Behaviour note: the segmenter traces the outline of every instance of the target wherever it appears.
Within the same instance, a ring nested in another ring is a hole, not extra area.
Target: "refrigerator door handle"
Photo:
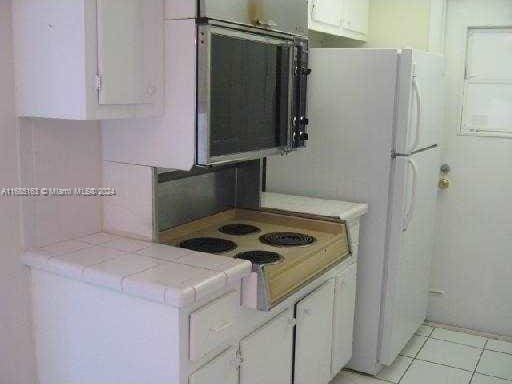
[[[417,75],[414,75],[412,85],[416,100],[416,119],[415,134],[415,138],[414,142],[411,146],[409,153],[414,152],[418,147],[420,143],[421,134],[422,112],[423,114],[422,99],[422,95],[420,86],[417,79]]]
[[[408,157],[404,157],[404,158],[410,166],[412,170],[412,183],[410,203],[409,204],[404,217],[403,226],[402,230],[405,232],[408,230],[409,226],[413,219],[416,207],[417,201],[417,195],[418,173],[418,167],[416,163],[412,158]]]

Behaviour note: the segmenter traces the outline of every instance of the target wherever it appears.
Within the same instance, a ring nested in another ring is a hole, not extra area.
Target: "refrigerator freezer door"
[[[408,157],[397,157],[394,170],[390,215],[389,236],[384,281],[384,294],[379,361],[386,366],[391,364],[425,319],[427,308],[431,261],[434,243],[435,210],[440,161],[440,149],[434,148]]]
[[[405,48],[400,56],[400,70],[399,81],[400,85],[397,121],[396,152],[404,154],[408,154],[440,143],[441,137],[441,128],[444,116],[444,84],[443,80],[444,72],[444,56]]]
[[[393,132],[395,121],[395,104],[397,84],[398,50],[384,50],[330,49],[310,49],[310,65],[313,70],[309,81],[308,104],[310,123],[309,129],[310,137],[306,148],[282,157],[269,157],[267,169],[267,191],[302,195],[313,197],[362,201],[373,204],[373,210],[378,211],[377,204],[383,204],[387,208],[387,194],[391,169],[390,153],[393,149]],[[369,182],[380,186],[372,201],[368,195],[376,190]]]

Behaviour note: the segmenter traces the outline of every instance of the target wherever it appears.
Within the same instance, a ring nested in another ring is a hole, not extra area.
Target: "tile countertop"
[[[287,210],[287,211],[339,218],[341,220],[352,220],[357,219],[368,212],[368,204],[353,203],[334,200],[326,200],[322,199],[274,193],[264,192],[261,198],[261,206],[265,208]]]
[[[251,272],[252,266],[250,262],[216,255],[195,252],[166,245],[140,241],[104,233],[98,233],[85,237],[58,243],[24,252],[21,259],[27,266],[98,286],[105,287],[138,297],[177,307],[186,307],[224,288],[229,284],[240,280]]]
[[[77,280],[123,292],[127,294],[177,307],[189,306],[224,288],[229,284],[240,280],[251,272],[252,266],[250,262],[226,257],[192,251],[166,245],[135,240],[106,233],[97,233],[85,237],[57,243],[22,253],[22,260],[27,266]],[[356,219],[366,213],[368,209],[367,205],[271,193],[262,193],[262,207],[340,218],[344,220]]]

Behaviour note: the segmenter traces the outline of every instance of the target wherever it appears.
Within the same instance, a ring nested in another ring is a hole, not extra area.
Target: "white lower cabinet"
[[[339,269],[328,280],[299,301],[291,302],[289,307],[241,340],[237,345],[230,348],[205,365],[189,377],[189,384],[328,384],[346,365],[352,356],[352,349],[356,286],[357,262]],[[222,329],[240,329],[244,325],[235,321],[233,315],[229,315],[229,309],[235,306],[232,292],[193,313],[197,320],[193,323],[206,329],[211,329],[218,325]],[[212,351],[206,338],[197,338],[197,346],[203,346],[205,351]],[[191,326],[192,333],[200,333],[198,327]],[[206,356],[203,352],[197,356]]]
[[[240,351],[242,362],[240,368],[240,384],[290,384],[292,380],[293,340],[294,321],[291,309],[288,309],[265,325],[241,341],[240,346]],[[215,380],[210,383],[217,383]]]
[[[332,365],[331,373],[333,377],[338,374],[340,370],[346,366],[352,356],[353,342],[353,330],[356,295],[356,286],[357,264],[353,264],[336,277],[334,303],[333,332]]]
[[[332,335],[333,323],[333,308],[335,285],[334,279],[331,279],[315,291],[298,303],[296,309],[296,316],[297,322],[296,331],[294,384],[329,384],[331,377]]]
[[[237,353],[235,348],[230,348],[212,361],[191,375],[189,379],[189,384],[210,384],[214,383],[231,384],[238,384],[238,362]]]

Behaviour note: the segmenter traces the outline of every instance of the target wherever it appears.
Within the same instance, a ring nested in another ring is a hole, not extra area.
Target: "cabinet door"
[[[312,25],[309,27],[314,30],[320,30],[320,32],[323,32],[321,25],[339,28],[341,24],[342,12],[342,0],[311,0],[311,17]],[[314,27],[318,25],[318,28]]]
[[[98,67],[101,83],[99,87],[99,105],[110,105],[150,104],[155,102],[160,93],[158,88],[164,86],[158,82],[160,78],[158,60],[162,60],[163,44],[164,5],[162,0],[97,0],[98,58]]]
[[[293,314],[291,310],[286,311],[240,342],[240,350],[242,359],[242,363],[240,367],[240,384],[290,384],[292,380],[293,336],[293,331],[294,325],[293,318]]]
[[[231,348],[223,353],[212,361],[191,375],[189,379],[189,384],[209,384],[213,383],[232,384],[238,384],[238,364],[235,348]]]
[[[353,264],[341,274],[336,279],[334,306],[334,316],[332,367],[332,376],[336,376],[343,367],[348,363],[352,356],[353,342],[353,333],[356,295],[356,284],[357,264]]]
[[[332,335],[333,325],[333,309],[334,291],[335,283],[333,278],[297,304],[296,312],[297,324],[296,332],[295,367],[295,384],[329,384],[331,377]]]
[[[350,34],[360,35],[360,38],[365,39],[367,35],[368,31],[369,4],[369,0],[344,0],[343,5],[343,21],[342,26],[344,30]]]

